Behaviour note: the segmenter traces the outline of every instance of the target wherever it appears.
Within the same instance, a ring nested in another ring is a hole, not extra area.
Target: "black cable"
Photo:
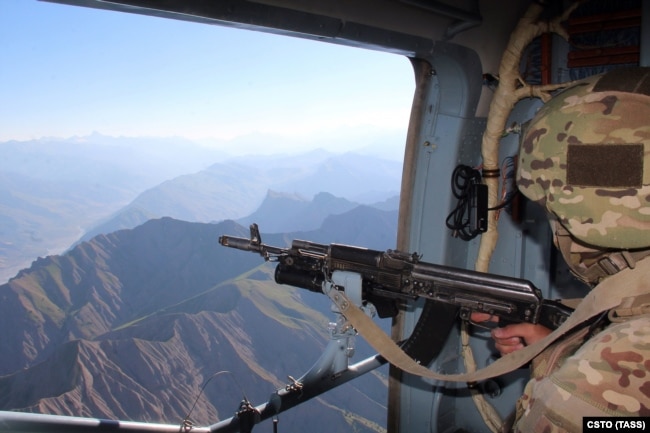
[[[503,200],[497,205],[488,209],[488,211],[496,211],[508,207],[507,212],[510,213],[510,209],[509,206],[519,193],[515,183],[516,169],[517,165],[514,156],[509,156],[504,159],[501,170],[502,176],[502,182]]]
[[[487,211],[493,211],[502,209],[509,205],[513,200],[516,194],[511,195],[507,200],[502,202],[498,205],[487,209],[489,210]]]
[[[448,216],[446,220],[446,226],[452,231],[452,235],[466,241],[473,239],[483,232],[471,228],[471,191],[474,186],[481,183],[481,175],[479,171],[471,167],[464,165],[459,165],[454,169],[451,179],[451,186],[453,195],[458,199],[457,205]]]

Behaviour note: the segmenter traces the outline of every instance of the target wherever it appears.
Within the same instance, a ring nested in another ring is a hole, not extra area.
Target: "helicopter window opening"
[[[409,59],[392,54],[238,29],[30,0],[1,0],[0,5],[0,96],[0,197],[0,287],[9,292],[8,282],[43,284],[25,287],[24,305],[35,306],[11,323],[47,323],[51,330],[69,326],[80,353],[92,346],[113,347],[106,355],[114,364],[126,350],[123,342],[95,333],[101,326],[123,336],[160,314],[175,313],[184,300],[180,294],[197,287],[175,287],[165,305],[161,294],[145,295],[145,287],[155,281],[159,288],[193,275],[153,267],[132,277],[130,290],[114,271],[96,272],[81,266],[93,254],[81,249],[68,262],[63,257],[82,241],[104,236],[109,244],[118,229],[135,230],[153,219],[168,229],[173,220],[210,224],[252,216],[270,194],[315,201],[319,193],[331,193],[330,208],[338,198],[396,214],[407,127],[415,85]],[[129,375],[122,401],[152,407],[166,399],[192,403],[202,382],[191,358],[165,359],[152,349],[150,365],[138,367],[136,356],[114,369],[110,380],[94,380],[110,388]],[[255,404],[262,403],[285,374],[303,374],[293,368],[302,356],[308,368],[320,354],[286,353],[288,346],[295,343],[296,351],[319,332],[310,327],[308,333],[269,349],[280,367],[259,366],[270,381],[252,391],[244,382],[241,387]],[[6,350],[0,354],[0,376],[28,380],[32,368],[42,362],[58,371],[47,354],[61,352],[45,343],[57,338],[42,334],[28,341],[24,352]],[[193,412],[194,424],[214,423],[214,413],[231,414],[242,391],[224,379],[207,387]],[[34,386],[30,392],[37,400],[5,399],[1,410],[25,409],[56,414],[60,403],[78,404],[62,393]],[[135,416],[133,410],[98,413],[64,413],[110,419],[125,413],[135,421],[178,422],[189,409],[179,403],[177,417],[169,419],[173,412]],[[216,236],[199,250],[186,251],[190,238],[180,238],[170,251],[152,248],[181,262],[218,248]],[[113,310],[112,301],[102,298],[109,288],[136,292],[132,303]],[[256,363],[256,348],[237,343],[244,363],[220,367],[245,375],[247,362]],[[130,345],[163,346],[171,330],[162,318],[153,340]],[[87,311],[95,298],[106,309],[100,326]],[[123,260],[151,245],[135,240],[129,252],[115,253],[114,260]],[[380,233],[376,238],[387,245],[363,245],[373,248],[394,248],[393,233]],[[162,386],[166,379],[184,381],[184,392]],[[385,377],[370,384],[372,392],[385,393]],[[363,418],[378,424],[385,423],[383,411],[377,410],[377,419],[366,413]],[[293,219],[292,231],[306,230],[303,217]],[[30,277],[33,268],[42,270],[43,281]],[[238,298],[226,289],[224,299],[235,303]],[[219,331],[201,329],[201,338]],[[93,400],[96,407],[106,406],[106,401]],[[112,225],[129,220],[131,227]],[[93,284],[86,286],[88,275],[94,275]],[[252,275],[256,285],[263,271]],[[282,299],[294,305],[293,294]],[[358,232],[372,231],[369,223]],[[121,400],[116,393],[109,405]],[[344,172],[355,176],[337,179]],[[156,201],[156,211],[146,206]],[[260,230],[274,231],[270,224]],[[371,183],[366,191],[357,188]]]
[[[65,181],[112,186],[96,191],[111,203],[84,210],[81,205],[73,211],[76,221],[73,228],[55,227],[66,232],[60,235],[44,231],[39,222],[17,230],[26,241],[41,244],[21,257],[21,262],[0,273],[4,282],[37,256],[65,251],[87,228],[134,200],[141,192],[177,176],[193,173],[234,156],[307,153],[318,149],[339,154],[353,152],[393,161],[389,166],[373,164],[376,176],[393,183],[377,183],[375,196],[345,195],[346,184],[328,192],[354,201],[379,202],[399,193],[402,157],[414,88],[412,67],[406,58],[398,55],[245,30],[37,1],[8,0],[0,2],[0,54],[6,67],[0,68],[0,92],[5,102],[0,107],[0,172],[30,177],[42,182]],[[130,170],[140,164],[136,187],[121,185],[127,179],[114,177],[115,168]],[[205,213],[201,219],[212,221],[236,216]],[[64,157],[77,153],[89,159],[81,163],[72,163]],[[286,186],[284,193],[301,193],[298,183]],[[144,163],[139,159],[153,147],[157,149]],[[91,182],[83,177],[91,174],[96,178]],[[301,194],[309,199],[316,191]],[[7,239],[15,246],[19,240]]]

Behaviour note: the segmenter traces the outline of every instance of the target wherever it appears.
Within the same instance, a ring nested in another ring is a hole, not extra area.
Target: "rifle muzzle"
[[[241,250],[246,251],[260,252],[260,245],[252,243],[250,239],[241,238],[237,237],[224,236],[220,236],[218,240],[221,245]]]

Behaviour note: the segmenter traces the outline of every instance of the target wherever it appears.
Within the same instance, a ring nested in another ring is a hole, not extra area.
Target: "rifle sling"
[[[348,299],[343,292],[333,289],[326,293],[354,328],[363,336],[372,347],[391,364],[407,373],[435,380],[458,382],[476,382],[503,375],[526,364],[551,344],[562,336],[591,318],[617,307],[624,299],[636,297],[649,291],[647,286],[650,279],[650,259],[644,259],[633,269],[628,268],[606,279],[588,293],[568,319],[558,328],[543,339],[522,349],[504,356],[486,367],[471,373],[451,374],[440,374],[428,369],[426,365],[421,365],[408,356],[374,321]]]

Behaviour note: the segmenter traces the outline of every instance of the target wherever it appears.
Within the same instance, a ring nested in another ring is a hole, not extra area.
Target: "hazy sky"
[[[190,138],[230,138],[252,133],[270,133],[289,136],[304,136],[324,133],[343,127],[367,127],[377,130],[406,129],[415,81],[408,60],[400,56],[236,29],[28,0],[0,0],[0,141],[21,140],[51,136],[64,137],[88,135],[94,131],[113,136],[182,136]]]

